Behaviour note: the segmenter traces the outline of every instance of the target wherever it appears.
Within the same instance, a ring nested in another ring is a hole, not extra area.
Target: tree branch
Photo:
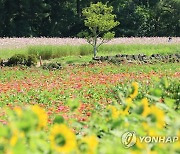
[[[101,46],[101,45],[110,41],[111,40],[102,39],[101,43],[97,46],[97,48]]]
[[[90,45],[94,46],[94,45],[91,41],[93,40],[87,39],[87,41]]]

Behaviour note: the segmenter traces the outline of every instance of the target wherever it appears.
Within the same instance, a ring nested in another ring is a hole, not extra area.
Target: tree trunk
[[[95,58],[97,54],[97,51],[96,44],[93,48],[94,54],[94,58]]]
[[[94,44],[93,50],[94,52],[94,59],[96,57],[97,53],[97,36],[95,31]]]

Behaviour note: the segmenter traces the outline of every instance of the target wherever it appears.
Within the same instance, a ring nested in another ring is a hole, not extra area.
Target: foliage
[[[58,70],[62,69],[62,65],[60,63],[56,62],[57,63],[47,63],[46,65],[46,63],[42,65],[43,70],[44,69],[53,70]]]
[[[23,65],[25,65],[27,60],[27,57],[25,55],[21,54],[17,54],[13,55],[10,59],[9,57],[7,65],[10,66]]]
[[[141,142],[137,139],[136,144],[130,148],[125,148],[121,141],[121,136],[127,131],[135,131],[137,137],[142,136],[169,136],[180,137],[179,112],[174,110],[176,105],[171,95],[172,94],[178,93],[178,89],[170,92],[169,89],[177,84],[171,79],[164,78],[161,80],[154,79],[148,86],[140,82],[138,83],[133,81],[132,83],[128,82],[111,87],[109,90],[115,90],[112,94],[106,96],[109,92],[108,90],[105,95],[101,96],[102,90],[99,83],[100,89],[89,89],[88,93],[84,93],[89,101],[94,98],[93,104],[85,103],[77,99],[67,99],[65,104],[60,104],[58,111],[57,112],[53,102],[47,106],[46,98],[49,97],[51,101],[58,101],[59,92],[55,92],[52,96],[51,91],[43,91],[44,95],[38,96],[42,99],[42,103],[23,106],[18,102],[18,104],[1,109],[1,111],[5,116],[8,123],[4,122],[4,125],[0,124],[0,137],[1,153],[6,153],[10,152],[15,154],[18,153],[68,153],[111,153],[144,153],[148,152],[167,153],[170,151],[173,153],[178,153],[180,144],[179,140],[175,142],[161,143],[151,143]],[[110,102],[107,103],[99,101],[105,97],[110,98]],[[27,96],[32,98],[32,94],[30,91]],[[87,115],[88,119],[83,119],[83,115]],[[82,117],[78,118],[79,113]],[[100,93],[97,95],[98,90]],[[66,113],[69,116],[65,116]]]
[[[16,54],[14,55],[10,58],[8,60],[6,65],[9,66],[15,66],[19,65],[30,66],[35,66],[37,64],[37,60],[36,56],[32,55],[29,55],[27,56],[23,54]]]
[[[25,64],[25,65],[30,66],[36,66],[37,62],[37,57],[34,55],[28,55],[27,60]]]
[[[83,23],[82,10],[87,7],[92,3],[97,3],[97,0],[88,0],[84,1],[80,0],[66,0],[62,1],[50,0],[52,1],[44,0],[18,0],[15,4],[13,0],[0,0],[0,36],[3,37],[38,37],[42,36],[53,37],[74,37],[83,30],[87,30]],[[180,5],[179,0],[151,0],[147,1],[141,0],[128,0],[124,1],[120,0],[103,0],[102,3],[107,4],[113,6],[114,10],[114,14],[116,14],[118,22],[121,21],[121,24],[114,29],[116,36],[179,36],[180,32],[179,31],[179,9]]]
[[[101,3],[101,2],[96,3],[98,4],[91,4],[90,7],[85,8],[83,11],[83,16],[85,16],[85,26],[87,26],[91,32],[92,33],[88,36],[87,37],[87,42],[93,46],[94,57],[96,57],[98,47],[104,43],[108,42],[110,40],[114,37],[115,33],[113,32],[109,32],[110,30],[119,24],[119,22],[115,21],[114,20],[116,16],[112,14],[113,8],[112,6],[110,7]],[[102,39],[101,40],[101,41],[98,45],[98,38]]]
[[[90,56],[87,58],[91,59],[90,54],[91,56],[91,46],[89,45],[83,44],[85,45],[40,45],[36,46],[36,45],[24,48],[10,49],[0,49],[0,57],[2,57],[2,59],[6,59],[11,57],[15,54],[23,54],[27,56],[30,55],[34,55],[38,57],[41,56],[42,59],[51,59],[58,58],[65,59],[71,56],[73,56],[71,57],[78,60],[78,56],[80,55],[85,56]],[[152,44],[148,44],[148,42],[143,44],[134,44],[133,42],[133,38],[129,40],[128,38],[122,40],[122,42],[132,41],[132,44],[118,44],[118,39],[116,44],[108,44],[100,46],[98,51],[100,56],[102,55],[104,56],[108,55],[125,54],[144,54],[148,55],[155,54],[163,54],[161,55],[170,54],[174,54],[179,52],[180,50],[180,45],[176,43],[174,44],[168,44],[167,39],[168,41],[168,38],[164,39],[160,39],[156,40],[156,38],[152,40]],[[137,40],[137,42],[139,41],[143,42],[148,40],[148,38],[144,39],[143,37],[142,40]],[[155,42],[159,42],[159,44],[154,44]],[[82,57],[82,59],[84,58],[86,57]]]

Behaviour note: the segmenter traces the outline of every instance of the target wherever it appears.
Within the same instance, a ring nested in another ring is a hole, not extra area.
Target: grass
[[[27,55],[28,51],[27,48],[20,48],[16,49],[0,49],[0,58],[5,59],[9,58],[15,54],[23,54]]]
[[[0,49],[0,57],[4,59],[6,59],[10,57],[15,54],[19,53],[27,55],[30,54],[40,55],[44,59],[49,59],[66,57],[71,56],[80,56],[78,55],[84,56],[93,55],[92,51],[92,47],[89,45],[81,45],[77,46],[67,45],[58,46],[50,45],[40,45],[36,46],[29,46],[25,48],[11,49]],[[104,45],[99,48],[98,55],[106,55],[125,54],[138,54],[140,53],[150,55],[156,53],[164,54],[173,53],[178,53],[180,50],[180,45],[178,44],[160,45],[162,44],[156,45],[145,45],[135,44],[129,45],[120,44],[116,45]]]
[[[62,64],[82,64],[88,62],[92,60],[92,58],[89,54],[89,56],[81,56],[83,57],[79,56],[70,56],[58,58],[56,58],[49,61],[53,62],[60,62]]]

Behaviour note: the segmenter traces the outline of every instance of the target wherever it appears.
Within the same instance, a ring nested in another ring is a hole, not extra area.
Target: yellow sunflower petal
[[[50,136],[51,148],[58,152],[62,152],[67,153],[73,151],[71,150],[75,150],[76,146],[76,139],[75,135],[72,131],[72,130],[67,127],[66,125],[62,124],[55,124],[52,128],[50,134]],[[59,136],[63,137],[64,142],[63,140],[61,143],[56,140]]]

